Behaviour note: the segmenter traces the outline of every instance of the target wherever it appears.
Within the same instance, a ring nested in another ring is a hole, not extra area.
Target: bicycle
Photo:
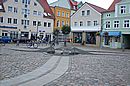
[[[32,47],[36,49],[37,47],[38,49],[38,43],[35,41],[31,41],[27,42],[27,47],[30,48]]]

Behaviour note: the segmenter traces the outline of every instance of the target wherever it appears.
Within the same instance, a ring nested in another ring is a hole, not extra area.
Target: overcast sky
[[[110,5],[111,5],[114,0],[75,0],[78,1],[82,1],[84,4],[84,2],[88,2],[101,7],[107,9],[108,9]],[[56,0],[47,0],[49,4],[53,2],[58,1]]]

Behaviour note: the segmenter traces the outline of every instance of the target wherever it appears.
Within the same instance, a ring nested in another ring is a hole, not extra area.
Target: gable
[[[101,15],[101,13],[100,13],[90,6],[86,3],[84,3],[82,7],[77,10],[71,17],[77,16],[81,16],[82,11],[85,11],[90,10],[93,14],[97,15],[95,14]]]
[[[59,0],[55,2],[50,4],[50,6],[54,6],[52,7],[56,6],[65,8],[70,9],[70,7],[71,9],[70,4],[68,0]]]

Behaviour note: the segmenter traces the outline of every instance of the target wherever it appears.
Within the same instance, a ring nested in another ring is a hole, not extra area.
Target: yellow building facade
[[[62,30],[60,29],[64,26],[62,25],[66,25],[70,26],[70,20],[71,10],[69,9],[56,6],[55,7],[51,7],[52,10],[55,16],[54,23],[54,30],[57,29]]]

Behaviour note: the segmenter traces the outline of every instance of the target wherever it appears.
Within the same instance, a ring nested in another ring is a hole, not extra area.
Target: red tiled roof
[[[115,11],[115,5],[121,1],[122,0],[114,0],[113,2],[108,9],[109,13],[111,11]]]
[[[39,2],[44,9],[45,12],[51,14],[51,18],[54,18],[53,12],[52,11],[47,1],[48,0],[39,0]]]
[[[0,9],[0,12],[5,12],[5,10],[3,4],[3,0],[0,0],[0,4],[2,7],[2,9]]]
[[[76,1],[69,0],[70,5],[72,9],[74,9],[73,6],[76,6],[76,11],[77,9],[78,2]]]
[[[87,2],[87,4],[93,8],[100,13],[104,12],[105,11],[107,10],[105,9],[100,7]]]

